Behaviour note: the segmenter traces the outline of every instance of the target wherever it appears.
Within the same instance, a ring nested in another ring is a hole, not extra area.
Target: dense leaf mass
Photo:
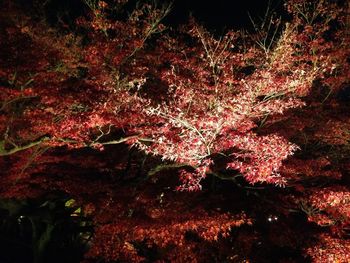
[[[350,196],[350,111],[348,98],[350,69],[349,4],[345,1],[310,1],[290,0],[285,3],[286,17],[282,18],[267,12],[261,24],[253,20],[255,31],[228,31],[222,37],[215,36],[191,17],[187,23],[174,28],[161,23],[171,9],[171,5],[142,1],[133,8],[128,0],[110,1],[84,0],[83,14],[69,23],[59,18],[55,27],[44,21],[36,0],[32,4],[33,12],[23,9],[19,2],[5,1],[0,5],[6,12],[0,12],[0,197],[4,200],[35,198],[45,200],[49,195],[63,194],[72,198],[84,216],[91,218],[95,230],[88,241],[85,262],[217,262],[349,262]]]

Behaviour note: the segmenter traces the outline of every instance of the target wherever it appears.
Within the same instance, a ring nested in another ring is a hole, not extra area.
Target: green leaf
[[[187,164],[180,164],[174,163],[176,164],[161,164],[152,169],[148,172],[148,176],[152,176],[164,170],[174,169],[184,167],[191,167],[191,165]]]
[[[1,140],[3,141],[0,141],[0,155],[5,153],[6,152],[5,147],[5,140]]]

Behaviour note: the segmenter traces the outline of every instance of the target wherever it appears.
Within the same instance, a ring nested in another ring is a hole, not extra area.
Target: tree
[[[269,189],[274,186],[287,187],[275,190],[273,197],[286,205],[285,214],[301,211],[322,228],[309,235],[324,237],[319,244],[304,237],[302,246],[315,262],[326,260],[324,251],[333,251],[330,240],[336,239],[345,252],[348,245],[343,238],[349,223],[347,174],[346,158],[338,155],[349,153],[348,116],[343,111],[347,107],[337,95],[348,85],[349,65],[349,35],[345,33],[349,25],[346,15],[348,5],[342,2],[315,1],[309,3],[293,0],[285,4],[290,16],[284,26],[282,18],[277,22],[267,14],[261,28],[266,30],[266,34],[258,31],[249,34],[230,31],[221,37],[214,36],[193,19],[179,28],[167,28],[161,21],[172,10],[170,5],[139,4],[128,16],[123,11],[128,1],[85,1],[86,14],[78,19],[73,32],[63,33],[43,23],[37,23],[15,5],[4,3],[8,10],[1,18],[3,37],[0,41],[2,66],[0,70],[1,88],[0,156],[4,173],[1,177],[1,196],[9,198],[41,197],[53,190],[66,193],[77,201],[93,219],[95,226],[94,242],[86,257],[93,259],[137,261],[152,253],[161,258],[173,260],[186,250],[183,261],[195,261],[207,255],[202,251],[205,244],[229,236],[231,227],[252,223],[252,218],[241,212],[231,215],[232,209],[223,212],[211,210],[220,203],[216,195],[206,198],[204,193],[181,193],[201,190],[204,179],[227,181],[245,189]],[[167,201],[163,204],[164,188],[153,183],[167,174],[172,181],[174,172],[179,174],[178,194],[166,190]],[[332,260],[347,261],[348,254],[327,253]],[[192,212],[188,212],[187,198],[196,205]],[[208,201],[209,207],[195,201],[201,198]],[[248,235],[239,242],[252,242]],[[329,138],[329,128],[338,136]],[[132,184],[142,179],[151,180],[143,183]],[[215,249],[225,250],[221,242]],[[287,240],[279,241],[285,247]],[[309,119],[310,113],[317,117]],[[70,28],[62,23],[61,28]]]

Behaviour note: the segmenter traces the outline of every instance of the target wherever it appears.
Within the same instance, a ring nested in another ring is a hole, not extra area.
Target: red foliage
[[[235,227],[253,222],[245,214],[233,209],[212,211],[217,196],[206,197],[204,193],[185,193],[202,189],[204,180],[208,175],[232,181],[246,189],[274,186],[287,186],[265,195],[273,199],[276,210],[288,217],[295,209],[305,214],[310,224],[318,225],[322,229],[311,233],[319,242],[304,238],[302,248],[316,262],[349,262],[348,243],[344,238],[349,234],[349,142],[349,106],[337,94],[349,86],[349,37],[348,4],[341,1],[303,1],[291,0],[285,5],[291,17],[269,47],[254,44],[261,36],[228,31],[221,39],[214,37],[193,19],[178,29],[168,29],[160,22],[169,11],[168,6],[158,7],[147,4],[140,5],[126,18],[117,19],[110,14],[128,1],[89,2],[90,13],[76,20],[77,31],[87,32],[82,36],[76,33],[63,34],[43,23],[37,23],[17,7],[7,3],[8,12],[1,14],[0,67],[0,165],[2,172],[0,179],[0,197],[37,197],[54,190],[64,192],[74,197],[94,220],[96,228],[93,244],[85,259],[93,261],[99,258],[106,261],[120,260],[137,262],[144,260],[139,248],[156,249],[160,259],[184,262],[200,261],[207,254],[202,247],[213,246],[221,251],[224,245],[213,245],[218,240],[227,240]],[[135,180],[149,172],[148,178],[169,168],[178,168],[180,185],[169,175],[169,183],[160,190],[154,184],[122,185],[123,179]],[[127,156],[131,148],[136,148],[140,159],[146,156],[151,160],[137,172],[134,163]],[[252,254],[254,238],[248,235],[236,241],[243,243],[246,250],[237,252],[241,260]],[[270,237],[280,245],[291,246],[291,230],[282,238]],[[171,193],[163,204],[164,188],[170,186],[184,193]],[[249,185],[237,181],[241,175]],[[211,208],[206,207],[206,202],[214,202]],[[146,187],[145,195],[139,188]],[[337,247],[346,252],[341,255]]]

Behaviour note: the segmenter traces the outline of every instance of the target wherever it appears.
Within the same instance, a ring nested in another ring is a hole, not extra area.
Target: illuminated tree
[[[2,4],[9,11],[1,15],[0,66],[0,149],[2,173],[0,191],[3,198],[41,197],[52,191],[64,192],[73,198],[93,220],[96,227],[92,246],[86,257],[90,259],[141,261],[151,249],[157,251],[159,258],[173,260],[188,249],[182,261],[199,261],[206,255],[202,246],[213,246],[220,251],[226,247],[221,244],[237,226],[253,224],[250,216],[231,208],[224,211],[211,211],[220,202],[213,197],[205,199],[205,193],[185,193],[201,190],[206,179],[232,182],[244,189],[275,189],[276,206],[285,203],[288,208],[280,209],[287,214],[298,211],[307,215],[309,221],[327,229],[315,234],[323,243],[304,241],[305,252],[317,262],[324,262],[324,254],[320,249],[333,251],[330,240],[343,240],[349,223],[348,198],[349,169],[344,154],[349,154],[349,116],[344,113],[348,106],[339,97],[349,84],[349,35],[345,33],[349,26],[347,18],[348,5],[340,1],[288,1],[285,6],[290,15],[285,20],[267,16],[260,30],[250,33],[229,31],[221,37],[214,36],[193,19],[179,28],[167,28],[161,21],[171,10],[171,5],[140,4],[127,16],[123,11],[128,1],[89,1],[85,0],[86,15],[77,18],[73,32],[63,33],[35,20],[10,2]],[[169,185],[157,188],[157,179],[169,176]],[[334,255],[328,257],[343,262],[349,255]],[[166,201],[162,200],[165,187],[179,191],[174,193],[167,188]],[[197,205],[190,211],[188,200]],[[249,236],[238,241],[248,243]],[[174,181],[174,172],[178,174],[178,182]],[[346,252],[347,245],[345,241],[341,245]],[[220,239],[220,246],[211,244]],[[205,202],[214,204],[206,207]]]

